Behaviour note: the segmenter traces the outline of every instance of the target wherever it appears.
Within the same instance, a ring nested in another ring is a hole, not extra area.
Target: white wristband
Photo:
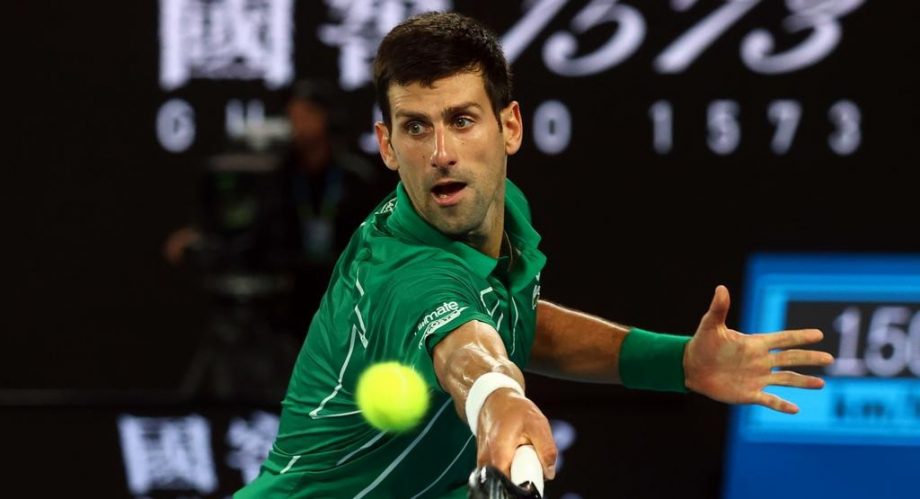
[[[477,432],[478,420],[479,414],[487,398],[496,390],[502,388],[509,388],[524,396],[524,391],[520,384],[513,378],[502,373],[494,372],[488,372],[477,378],[470,389],[465,404],[465,410],[468,424],[474,436]]]

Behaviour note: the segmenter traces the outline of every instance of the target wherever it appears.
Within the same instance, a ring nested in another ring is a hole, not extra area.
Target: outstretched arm
[[[533,444],[543,466],[543,472],[547,479],[553,479],[555,471],[556,450],[548,420],[532,401],[509,388],[498,388],[486,398],[476,422],[477,456],[477,466],[491,464],[508,475],[515,452],[520,445]],[[524,378],[519,368],[509,359],[503,343],[494,328],[482,322],[470,321],[449,334],[435,346],[433,353],[434,369],[440,384],[453,398],[458,415],[466,422],[466,404],[472,385],[485,373],[498,373],[508,376],[524,388]]]
[[[829,353],[791,348],[820,341],[824,337],[818,329],[786,331],[757,335],[747,335],[728,328],[725,324],[730,302],[727,288],[718,286],[709,309],[703,317],[695,334],[677,358],[681,365],[667,367],[683,369],[686,388],[722,402],[759,404],[782,412],[795,413],[799,409],[793,404],[763,391],[769,385],[822,388],[823,380],[789,371],[774,371],[778,367],[807,366],[826,366],[834,361]],[[629,328],[553,304],[541,301],[538,306],[536,335],[529,369],[549,376],[592,382],[621,382],[621,352],[628,336],[633,333]],[[641,358],[641,351],[635,357]]]
[[[540,299],[537,308],[536,334],[527,370],[552,377],[576,381],[606,383],[620,383],[619,366],[618,360],[621,346],[629,331],[629,327],[618,324]]]

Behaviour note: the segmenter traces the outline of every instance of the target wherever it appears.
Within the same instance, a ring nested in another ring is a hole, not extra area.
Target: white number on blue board
[[[873,314],[870,322],[865,359],[869,371],[878,376],[885,377],[897,376],[907,365],[908,353],[907,334],[903,327],[907,323],[910,312],[906,307],[879,307]]]
[[[834,320],[833,325],[835,331],[841,335],[835,363],[827,368],[827,373],[836,376],[862,376],[868,374],[880,377],[892,377],[897,376],[907,369],[915,376],[920,376],[920,311],[912,313],[908,307],[900,306],[880,306],[873,311],[869,323],[865,347],[864,359],[860,359],[858,354],[860,338],[861,314],[857,307],[848,307]]]
[[[857,307],[849,307],[833,321],[834,328],[841,336],[835,362],[826,369],[831,375],[844,376],[860,376],[865,374],[866,369],[863,361],[858,358],[859,334],[859,329],[861,321],[861,315]]]

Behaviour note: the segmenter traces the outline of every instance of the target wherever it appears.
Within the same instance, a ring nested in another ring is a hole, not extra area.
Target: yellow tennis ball
[[[397,432],[404,432],[416,426],[426,414],[429,404],[429,394],[427,385],[421,376],[413,369],[398,362],[385,362],[372,365],[360,375],[356,389],[356,398],[357,404],[366,420],[374,427],[384,431]]]

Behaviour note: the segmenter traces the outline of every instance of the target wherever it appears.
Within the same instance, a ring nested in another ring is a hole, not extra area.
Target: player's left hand
[[[703,317],[697,330],[684,351],[685,384],[688,389],[722,402],[740,404],[757,404],[785,413],[794,414],[798,412],[798,407],[787,400],[765,392],[764,388],[771,385],[816,389],[824,387],[824,382],[821,378],[809,376],[786,370],[773,370],[778,367],[811,366],[826,366],[834,361],[833,355],[824,352],[791,348],[818,342],[823,338],[823,333],[816,329],[789,330],[766,334],[747,335],[728,328],[725,323],[730,303],[728,290],[720,285],[716,290],[709,309]]]

